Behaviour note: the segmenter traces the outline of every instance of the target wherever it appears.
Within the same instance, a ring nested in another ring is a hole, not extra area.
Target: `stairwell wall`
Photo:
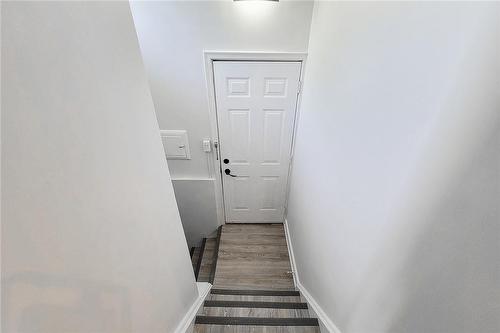
[[[1,222],[2,332],[139,332],[158,333],[173,332],[196,300],[198,294],[170,178],[159,135],[158,126],[128,2],[3,2],[1,11],[2,38],[1,109],[2,173]]]
[[[500,251],[500,156],[499,81],[500,5],[496,3],[356,3],[319,1],[314,6],[307,66],[297,135],[287,220],[300,282],[324,313],[343,332],[495,332],[500,330],[498,311],[500,307],[500,268],[497,264]]]

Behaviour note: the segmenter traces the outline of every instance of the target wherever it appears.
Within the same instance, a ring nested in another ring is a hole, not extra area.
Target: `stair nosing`
[[[256,290],[238,289],[227,289],[211,288],[211,294],[222,295],[234,295],[257,296],[300,296],[300,292],[295,290],[262,290],[254,289]]]
[[[205,307],[226,307],[249,308],[266,308],[289,309],[308,309],[307,303],[301,302],[276,302],[254,301],[237,301],[215,300],[207,300],[203,302]]]
[[[254,317],[234,317],[212,316],[197,316],[195,320],[195,324],[218,325],[229,325],[252,326],[319,326],[318,318],[276,318]]]

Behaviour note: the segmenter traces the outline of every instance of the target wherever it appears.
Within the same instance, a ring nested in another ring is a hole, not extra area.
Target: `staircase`
[[[195,274],[196,281],[213,283],[215,274],[218,253],[222,227],[218,227],[217,236],[213,238],[203,238],[202,243],[200,247],[192,247],[190,251],[191,256],[191,260]]]
[[[318,320],[310,317],[307,303],[304,302],[299,292],[293,289],[293,278],[289,275],[290,265],[282,225],[271,224],[259,225],[237,225],[227,224],[218,229],[217,237],[203,240],[201,247],[191,249],[193,266],[198,281],[210,282],[214,285],[195,320],[194,333],[307,333],[320,332]]]

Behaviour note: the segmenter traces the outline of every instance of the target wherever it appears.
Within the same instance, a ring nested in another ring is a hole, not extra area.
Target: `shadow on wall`
[[[182,179],[180,180],[172,180],[174,187],[175,194],[178,207],[181,218],[186,239],[189,247],[199,246],[203,237],[207,237],[217,230],[218,224],[217,212],[214,206],[215,198],[215,185],[213,179],[199,180]]]
[[[63,278],[37,272],[26,272],[14,275],[2,282],[2,329],[11,332],[54,332],[58,331],[75,332],[106,332],[117,331],[126,333],[131,331],[131,315],[129,295],[126,288],[103,281],[86,280],[75,278]]]
[[[497,121],[496,127],[478,150],[477,155],[472,156],[461,175],[445,193],[427,215],[424,228],[420,233],[400,270],[401,287],[407,294],[403,295],[394,321],[390,323],[388,332],[500,332],[500,308],[500,266],[497,261],[500,250],[500,213],[499,209],[500,187],[500,156],[498,150],[500,146],[500,122]]]
[[[421,186],[413,191],[413,196],[420,197],[420,203],[401,212],[398,219],[403,222],[387,238],[385,248],[374,255],[374,265],[364,276],[367,287],[358,291],[358,296],[351,314],[346,332],[363,332],[369,324],[375,332],[405,332],[409,333],[468,332],[496,333],[500,331],[500,266],[497,261],[500,250],[500,155],[498,149],[500,145],[500,115],[494,114],[484,132],[476,135],[480,138],[474,145],[463,148],[463,161],[453,161],[444,167],[452,176],[446,180],[424,181],[437,175],[430,174],[437,171],[432,168],[421,172]]]
[[[398,313],[390,325],[389,332],[411,332],[408,327],[412,327],[414,332],[427,331],[432,328],[433,332],[500,332],[499,307],[495,308],[495,304],[500,304],[500,264],[498,263],[500,226],[499,202],[500,194],[500,157],[498,151],[500,144],[500,125],[498,121],[492,134],[486,139],[475,156],[472,156],[461,175],[445,193],[426,216],[425,226],[401,269],[401,289],[409,292],[402,297]]]

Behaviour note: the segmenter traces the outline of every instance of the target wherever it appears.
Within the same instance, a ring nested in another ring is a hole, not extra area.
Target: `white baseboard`
[[[175,182],[179,181],[208,181],[212,182],[215,180],[212,178],[198,178],[180,177],[173,177],[172,176],[171,181]]]
[[[323,310],[317,303],[304,286],[298,281],[296,286],[311,308],[325,328],[331,333],[341,333],[341,331],[326,314]]]
[[[202,305],[212,286],[210,283],[204,282],[196,282],[197,286],[199,295],[179,324],[174,333],[186,333],[190,327],[198,311]]]
[[[320,325],[322,329],[326,329],[330,333],[341,333],[340,329],[333,322],[326,314],[316,301],[304,286],[301,284],[298,272],[293,249],[287,218],[284,223],[285,234],[293,275],[295,285],[305,299],[312,310],[316,315],[322,325]]]
[[[293,276],[294,284],[296,287],[299,283],[299,281],[294,253],[291,241],[291,238],[287,220],[285,218],[284,223],[285,237],[286,239],[289,256],[290,259]]]

